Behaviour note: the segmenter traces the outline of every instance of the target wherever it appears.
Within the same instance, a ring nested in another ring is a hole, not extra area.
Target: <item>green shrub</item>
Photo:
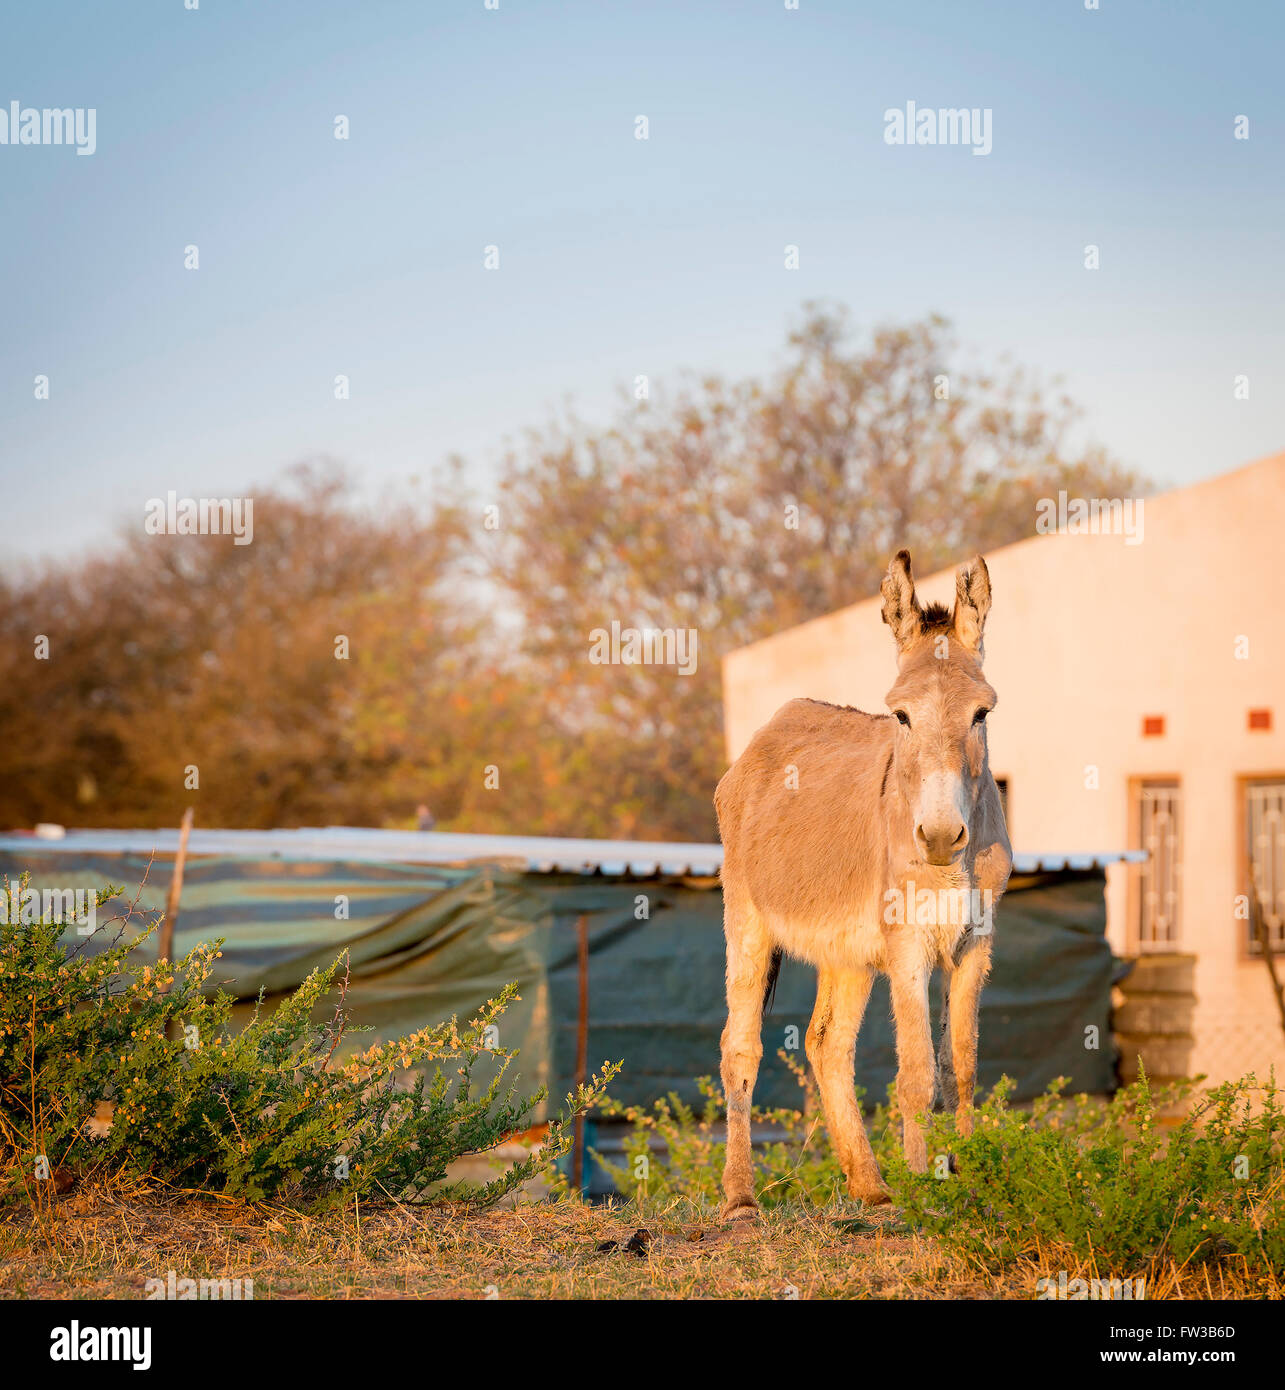
[[[521,1099],[503,1079],[516,1053],[488,1044],[486,1031],[516,994],[510,985],[463,1027],[454,1019],[337,1061],[335,1052],[351,1024],[344,1007],[346,977],[337,980],[341,960],[312,974],[271,1012],[260,1006],[239,1034],[228,1027],[232,996],[209,987],[221,943],[200,946],[178,962],[143,963],[141,949],[156,927],[134,935],[127,927],[132,907],[122,916],[67,944],[67,924],[4,922],[0,931],[0,1191],[23,1190],[37,1202],[60,1173],[130,1170],[182,1188],[220,1191],[247,1200],[277,1199],[322,1208],[360,1198],[421,1199],[428,1193],[491,1203],[546,1168],[570,1146],[569,1120],[596,1099],[619,1068],[611,1065],[568,1100],[539,1151],[484,1186],[439,1188],[455,1159],[484,1152],[526,1126],[545,1092]],[[483,1058],[499,1064],[491,1084],[478,1089],[471,1076]],[[332,1018],[320,1025],[312,1017],[331,993],[338,993]],[[110,887],[97,895],[100,906],[118,895]]]
[[[959,1139],[952,1116],[937,1113],[928,1120],[930,1174],[914,1175],[906,1167],[899,1140],[900,1121],[891,1102],[866,1114],[867,1131],[905,1226],[936,1237],[947,1250],[991,1271],[1054,1254],[1127,1274],[1224,1261],[1243,1272],[1285,1275],[1285,1121],[1274,1079],[1262,1086],[1253,1075],[1211,1089],[1193,1101],[1197,1080],[1154,1090],[1145,1077],[1108,1100],[1061,1094],[1067,1082],[1060,1078],[1027,1109],[1011,1108],[1011,1082],[1005,1077],[976,1112],[974,1133]],[[704,1077],[698,1082],[705,1102],[698,1113],[671,1094],[645,1109],[600,1102],[602,1115],[629,1121],[624,1163],[602,1161],[621,1193],[647,1203],[684,1198],[710,1213],[721,1196],[723,1098],[717,1086]],[[823,1123],[810,1104],[803,1110],[754,1109],[753,1122],[781,1127],[783,1139],[754,1147],[759,1204],[770,1208],[789,1202],[825,1207],[844,1202],[843,1177]],[[1180,1104],[1188,1111],[1183,1121],[1166,1129],[1160,1114]],[[804,1071],[783,1053],[803,1084]]]
[[[1043,1249],[1066,1248],[1115,1272],[1135,1272],[1173,1261],[1179,1265],[1227,1259],[1280,1276],[1285,1270],[1285,1120],[1274,1078],[1262,1087],[1253,1075],[1209,1089],[1174,1128],[1166,1129],[1159,1119],[1170,1098],[1155,1096],[1145,1076],[1104,1105],[1084,1096],[1061,1101],[1057,1084],[1028,1112],[1009,1108],[1005,1081],[978,1110],[973,1136],[959,1141],[947,1116],[934,1116],[929,1125],[930,1168],[939,1176],[915,1176],[895,1154],[886,1175],[907,1219],[981,1265],[999,1267]],[[946,1154],[953,1154],[956,1172],[949,1172]]]

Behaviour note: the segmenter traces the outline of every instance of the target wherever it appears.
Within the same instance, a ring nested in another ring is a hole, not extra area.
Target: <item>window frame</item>
[[[1183,879],[1185,848],[1185,792],[1182,779],[1178,774],[1156,774],[1129,778],[1129,840],[1132,848],[1151,850],[1144,840],[1147,829],[1144,807],[1147,793],[1154,790],[1170,790],[1176,806],[1175,842],[1171,851],[1174,895],[1173,922],[1167,939],[1144,938],[1145,905],[1156,860],[1150,852],[1146,862],[1134,865],[1129,878],[1128,923],[1129,950],[1136,955],[1180,954],[1183,950],[1185,897]]]
[[[1264,956],[1256,936],[1254,918],[1256,895],[1252,877],[1250,835],[1251,831],[1250,794],[1254,788],[1275,785],[1281,787],[1283,808],[1285,808],[1285,772],[1257,772],[1238,776],[1235,781],[1237,812],[1236,836],[1237,854],[1237,892],[1248,900],[1249,917],[1237,919],[1239,947],[1237,955],[1241,960],[1261,962]],[[1285,959],[1285,925],[1280,940],[1272,940],[1273,954],[1277,959]],[[1278,898],[1285,888],[1284,884],[1276,890]]]

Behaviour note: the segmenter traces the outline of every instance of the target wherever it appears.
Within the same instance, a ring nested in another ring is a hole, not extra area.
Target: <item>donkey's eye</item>
[[[910,720],[908,715],[905,710],[897,709],[894,713],[897,720],[900,724],[908,728],[910,727]]]
[[[990,711],[987,708],[983,707],[978,709],[975,713],[972,721],[974,725],[980,725],[984,723],[987,716]]]

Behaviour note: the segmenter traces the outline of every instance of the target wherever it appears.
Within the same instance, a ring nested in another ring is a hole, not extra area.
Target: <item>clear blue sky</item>
[[[499,0],[350,3],[153,0],[8,6],[0,55],[0,105],[96,107],[97,153],[0,145],[0,459],[7,557],[82,549],[170,489],[189,496],[243,493],[301,458],[323,452],[348,464],[370,489],[428,472],[449,451],[463,451],[485,483],[500,445],[571,396],[589,419],[607,418],[621,382],[687,367],[736,375],[769,370],[804,299],[845,301],[860,327],[940,311],[954,319],[970,366],[1007,356],[1065,382],[1087,411],[1091,436],[1165,484],[1192,481],[1285,447],[1283,7],[1276,3],[1106,0],[1092,13],[1078,0],[971,3],[745,0]],[[883,112],[906,104],[992,108],[993,153],[885,145]],[[349,374],[354,398],[335,403],[332,378]],[[1085,272],[1082,247],[1101,246],[1102,270]],[[32,399],[35,374],[51,376],[51,400]],[[1250,375],[1251,400],[1233,401],[1235,374]],[[500,271],[482,269],[486,244],[500,245]],[[200,245],[201,270],[183,270],[186,244]],[[785,244],[800,246],[801,270],[783,269]],[[331,134],[339,113],[352,122],[346,144]],[[1250,140],[1232,139],[1239,114],[1250,117]],[[650,140],[634,140],[636,115],[650,118]]]

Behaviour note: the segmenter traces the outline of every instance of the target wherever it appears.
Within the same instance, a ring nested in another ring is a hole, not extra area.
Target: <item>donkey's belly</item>
[[[775,943],[791,956],[804,960],[816,967],[834,969],[887,968],[884,935],[873,913],[867,918],[845,914],[831,918],[820,917],[807,919],[778,916],[768,920],[769,931]]]
[[[917,960],[930,966],[950,958],[961,938],[970,930],[969,924],[945,920],[938,923],[916,923],[885,927],[859,917],[828,918],[767,918],[767,924],[774,943],[790,955],[819,968],[840,969],[870,968],[887,972],[894,961],[906,965]]]

